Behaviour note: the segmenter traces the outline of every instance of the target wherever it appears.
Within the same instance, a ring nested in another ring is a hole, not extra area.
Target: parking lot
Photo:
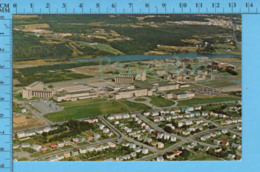
[[[45,114],[59,111],[63,110],[63,108],[64,107],[60,106],[53,101],[51,100],[45,100],[41,99],[39,100],[35,100],[30,102],[31,105],[35,108],[39,110],[41,114]]]

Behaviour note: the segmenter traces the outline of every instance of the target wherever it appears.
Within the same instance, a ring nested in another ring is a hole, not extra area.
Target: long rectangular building
[[[27,86],[22,89],[22,97],[25,99],[30,99],[35,97],[38,98],[49,98],[53,97],[53,91],[45,90],[44,89],[44,83],[39,81],[35,82]]]
[[[145,89],[135,89],[137,90],[122,91],[115,94],[114,97],[116,99],[132,98],[133,97],[149,96],[153,96],[151,95],[153,94],[151,90]]]

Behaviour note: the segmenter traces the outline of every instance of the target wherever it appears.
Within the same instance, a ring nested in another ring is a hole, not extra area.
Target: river
[[[101,59],[104,61],[116,62],[131,61],[136,61],[149,60],[153,60],[155,59],[160,60],[167,59],[175,57],[176,58],[194,58],[201,57],[216,58],[220,58],[235,57],[239,57],[241,56],[237,56],[228,54],[206,54],[188,53],[184,53],[186,54],[181,54],[163,55],[128,55],[112,56],[108,57],[92,58],[81,59],[73,60],[73,62],[84,62],[93,61],[97,61]]]

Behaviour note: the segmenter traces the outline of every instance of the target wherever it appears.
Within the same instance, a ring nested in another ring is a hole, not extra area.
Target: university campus
[[[14,58],[13,69],[13,155],[15,161],[163,161],[206,160],[241,160],[242,148],[242,141],[241,134],[242,130],[241,53],[241,15],[235,15],[15,15],[13,25]]]

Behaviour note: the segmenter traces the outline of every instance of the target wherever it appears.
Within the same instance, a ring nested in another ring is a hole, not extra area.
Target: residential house
[[[87,149],[85,148],[79,148],[79,153],[81,153],[82,154],[87,153]]]
[[[19,139],[25,137],[26,137],[26,135],[24,131],[20,131],[16,133],[17,135],[18,140]]]
[[[148,154],[149,152],[150,151],[146,148],[143,148],[142,150],[142,154]]]
[[[21,143],[21,148],[28,148],[32,146],[28,143]]]
[[[58,161],[59,159],[57,155],[55,156],[50,158],[49,161]]]
[[[72,139],[73,143],[78,144],[79,142],[79,138],[74,138]]]
[[[115,148],[116,146],[116,144],[111,142],[108,142],[109,147],[111,148]]]
[[[232,154],[228,154],[228,159],[232,159],[231,160],[235,159],[236,155]]]
[[[57,144],[50,144],[50,148],[54,149],[57,148]]]
[[[157,156],[156,161],[164,161],[164,160],[163,156],[159,156],[161,157],[158,157]]]
[[[42,147],[40,151],[44,153],[48,151],[47,147],[43,146]]]
[[[63,142],[59,142],[61,143],[57,143],[57,145],[60,149],[61,148],[65,146],[65,143]]]
[[[72,156],[78,156],[79,154],[78,149],[73,149],[71,152]]]
[[[164,147],[164,143],[160,142],[158,142],[157,145],[159,149],[165,148]]]
[[[94,135],[94,139],[97,140],[101,137],[100,134],[95,133]]]
[[[70,152],[64,152],[63,156],[65,157],[63,158],[69,158],[71,156]]]
[[[107,128],[103,128],[103,133],[105,133],[105,134],[109,132],[110,130]]]
[[[135,158],[137,155],[137,153],[135,152],[131,152],[130,155],[131,157]]]
[[[40,145],[34,144],[33,146],[32,144],[32,149],[33,149],[38,152],[41,150],[42,146]]]
[[[97,127],[98,126],[100,130],[104,130],[102,129],[105,128],[105,125],[100,123],[97,123]]]

